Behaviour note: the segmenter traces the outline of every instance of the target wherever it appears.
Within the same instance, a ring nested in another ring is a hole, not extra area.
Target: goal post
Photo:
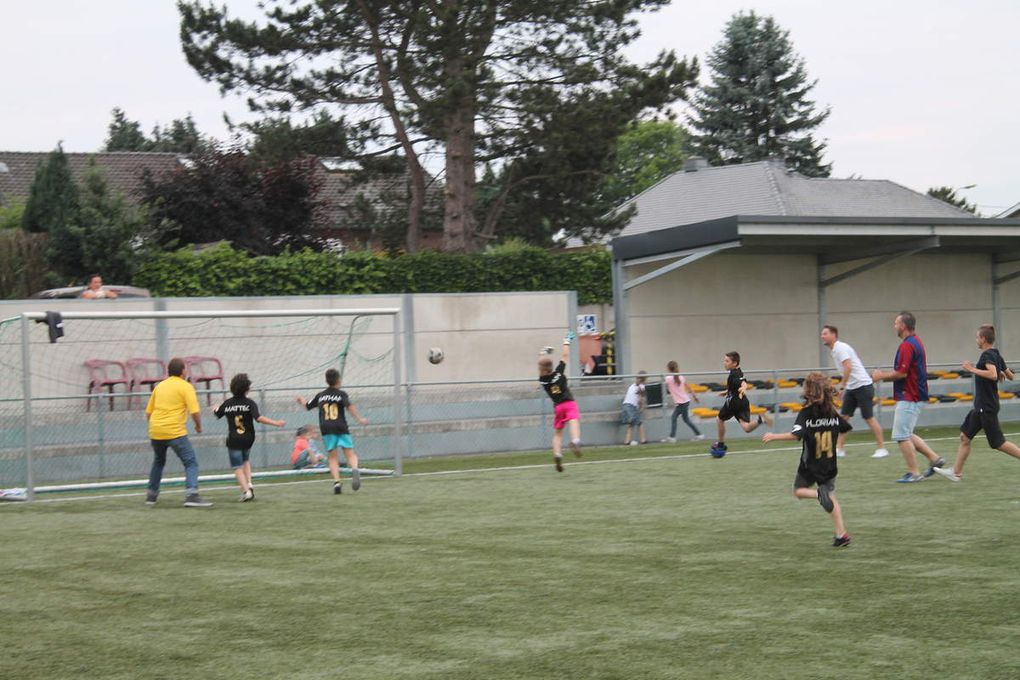
[[[175,356],[186,359],[189,380],[196,386],[203,415],[203,434],[190,433],[203,473],[230,472],[224,441],[227,427],[211,411],[228,393],[232,375],[247,372],[253,385],[249,397],[257,402],[263,415],[288,421],[283,430],[260,425],[251,456],[255,470],[280,473],[289,469],[289,454],[296,426],[317,423],[317,414],[299,407],[294,396],[310,397],[325,387],[324,374],[329,367],[339,369],[343,388],[370,424],[363,426],[351,423],[357,451],[368,467],[375,461],[392,461],[392,473],[401,474],[404,443],[401,310],[395,308],[116,311],[62,311],[63,337],[51,341],[47,312],[28,312],[0,322],[0,365],[6,387],[0,401],[0,499],[33,498],[38,491],[59,488],[103,488],[120,479],[128,483],[147,476],[151,455],[144,410],[152,386],[165,376],[166,361]],[[179,462],[170,460],[169,475]]]

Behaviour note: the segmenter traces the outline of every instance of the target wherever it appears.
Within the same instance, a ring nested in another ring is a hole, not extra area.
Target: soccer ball
[[[724,443],[718,446],[715,444],[711,444],[709,451],[712,457],[717,458],[721,458],[725,456],[727,451],[727,445]]]
[[[434,365],[438,364],[442,362],[444,358],[444,353],[442,349],[438,347],[433,347],[428,350],[428,361]]]

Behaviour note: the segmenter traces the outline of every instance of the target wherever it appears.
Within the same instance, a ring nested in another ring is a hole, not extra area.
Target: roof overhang
[[[658,230],[614,239],[611,243],[613,258],[628,265],[680,257],[724,244],[739,244],[735,252],[751,254],[805,254],[821,256],[825,262],[832,263],[906,252],[979,253],[995,255],[1001,262],[1020,255],[1020,219],[982,218],[918,218],[733,216],[725,218]]]

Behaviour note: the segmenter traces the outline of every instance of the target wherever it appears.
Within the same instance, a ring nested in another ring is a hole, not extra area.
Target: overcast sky
[[[961,192],[988,216],[1020,201],[1020,37],[1020,1],[1000,0],[936,3],[925,0],[862,0],[853,4],[823,0],[702,0],[698,2],[675,0],[671,6],[642,20],[645,35],[630,51],[635,60],[647,61],[663,48],[702,58],[718,40],[729,16],[744,8],[771,15],[787,30],[817,85],[813,96],[822,105],[832,106],[832,114],[818,134],[829,141],[827,160],[833,162],[833,176],[890,179],[922,192],[932,185],[978,186]],[[46,151],[62,140],[66,151],[96,151],[103,145],[112,107],[119,106],[145,129],[191,113],[202,132],[225,139],[224,111],[237,121],[248,115],[241,98],[221,98],[216,86],[202,82],[186,63],[180,50],[175,3],[169,0],[0,0],[0,63],[4,64],[0,90],[0,151]],[[215,0],[252,17],[256,0]]]

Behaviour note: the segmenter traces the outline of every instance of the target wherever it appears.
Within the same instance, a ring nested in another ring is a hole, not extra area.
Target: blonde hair
[[[826,414],[833,414],[837,412],[834,401],[837,393],[835,387],[829,377],[819,372],[811,372],[805,379],[803,386],[803,396],[807,405],[818,405]]]

